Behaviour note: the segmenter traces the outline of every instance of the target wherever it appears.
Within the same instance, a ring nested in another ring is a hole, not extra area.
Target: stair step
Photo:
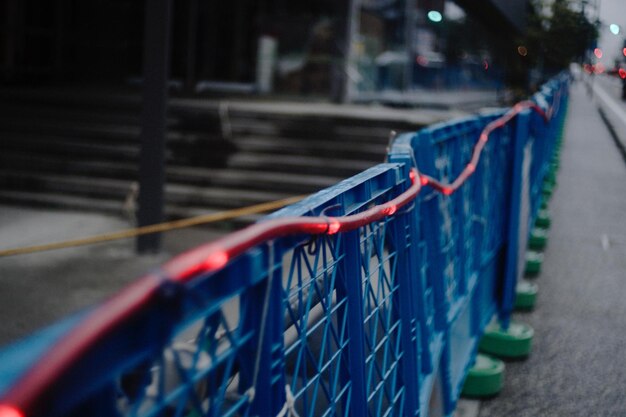
[[[124,211],[123,204],[118,201],[105,199],[97,200],[90,198],[57,193],[39,193],[35,194],[21,191],[0,190],[0,199],[3,204],[11,205],[53,208],[91,212],[99,212],[129,218],[129,227],[133,227],[134,220],[129,217],[129,213]],[[165,221],[183,219],[204,215],[214,214],[223,212],[223,210],[211,209],[204,207],[184,207],[168,204],[165,208]],[[205,226],[222,228],[226,227],[239,228],[255,222],[262,218],[264,213],[247,215],[216,223],[209,223]]]
[[[75,175],[89,177],[96,177],[103,176],[115,179],[123,179],[136,180],[138,176],[138,168],[136,164],[122,161],[77,159],[75,158],[61,159],[53,155],[46,153],[40,154],[32,152],[29,153],[20,151],[5,151],[0,154],[0,164],[4,169],[19,170],[28,170],[33,173],[48,174],[55,174]]]
[[[115,143],[128,143],[139,144],[140,128],[137,126],[128,126],[104,123],[100,124],[84,122],[76,122],[64,120],[41,120],[17,120],[3,121],[0,126],[0,130],[9,136],[16,135],[27,137],[44,137],[54,140],[53,138],[69,140],[76,138],[86,142],[90,139],[99,139],[103,141]]]
[[[16,127],[5,125],[0,125],[4,143],[15,141],[22,143],[26,141],[43,142],[55,142],[92,143],[106,145],[116,144],[138,146],[140,145],[140,128],[108,125],[68,124],[59,123],[55,128],[48,128],[44,125]],[[170,145],[181,143],[194,144],[198,142],[212,143],[217,142],[227,142],[218,134],[199,132],[188,132],[168,131],[166,137],[166,143]]]
[[[166,214],[175,218],[255,204],[321,190],[384,160],[390,130],[415,129],[414,117],[407,113],[390,121],[379,114],[383,109],[320,105],[316,103],[277,103],[224,101],[173,97],[169,100],[166,145]],[[0,190],[9,202],[120,213],[133,183],[137,181],[140,150],[141,98],[138,89],[115,90],[75,89],[24,90],[3,88],[0,100],[0,134],[2,138],[0,157]],[[237,221],[243,223],[258,219],[257,215]]]
[[[141,94],[139,89],[128,89],[113,91],[100,88],[99,89],[77,88],[51,88],[47,89],[18,87],[16,88],[3,88],[0,92],[1,102],[15,105],[22,104],[29,106],[34,104],[43,106],[60,107],[75,109],[87,108],[92,110],[111,111],[111,110],[133,112],[138,113],[141,109]]]
[[[239,150],[250,153],[261,153],[307,155],[320,155],[329,154],[347,159],[357,159],[379,161],[383,158],[386,153],[386,143],[382,144],[376,144],[326,140],[310,140],[256,136],[250,136],[241,138],[233,138],[233,141]]]
[[[132,112],[127,110],[114,108],[101,110],[89,108],[88,106],[72,107],[45,104],[33,102],[27,103],[10,103],[0,101],[0,120],[3,124],[11,120],[35,120],[39,121],[60,120],[87,123],[138,126],[140,123],[140,113],[137,111]],[[174,118],[169,120],[174,123]]]
[[[3,152],[12,151],[27,152],[35,154],[53,155],[67,159],[72,158],[107,159],[112,158],[116,160],[130,161],[134,161],[138,160],[139,154],[139,146],[135,145],[128,145],[112,143],[104,143],[78,139],[74,138],[68,138],[51,135],[42,135],[34,133],[12,133],[9,135],[3,133]]]
[[[237,153],[228,159],[228,168],[262,170],[271,170],[275,172],[326,175],[341,177],[349,177],[376,164],[372,161],[350,160],[325,157],[303,156],[299,156],[291,155],[287,156],[265,155],[246,153]]]
[[[355,159],[379,161],[385,156],[386,144],[378,144],[322,140],[309,140],[285,138],[276,138],[261,136],[237,137],[230,141],[190,134],[182,134],[178,132],[171,132],[167,138],[168,148],[173,153],[172,157],[187,158],[186,154],[200,158],[200,154],[206,155],[210,162],[215,162],[216,151],[224,157],[238,150],[250,153],[266,153],[302,156],[308,156],[331,154],[348,160]],[[101,129],[91,126],[84,129],[78,126],[67,130],[61,129],[57,132],[48,131],[41,133],[27,129],[10,131],[3,126],[0,131],[4,131],[3,138],[3,149],[8,150],[30,149],[35,152],[50,154],[69,154],[87,157],[94,154],[108,159],[120,152],[120,157],[126,160],[138,158],[139,152],[138,138],[127,135],[128,131],[118,127],[114,129]]]
[[[218,210],[208,209],[205,207],[184,207],[172,205],[168,205],[166,208],[166,214],[168,219],[173,220],[184,219],[215,214],[220,214],[224,212],[224,210]],[[219,222],[207,223],[210,226],[217,226],[221,227],[226,222],[240,227],[249,225],[258,221],[268,214],[268,213],[249,214],[224,221],[220,220]]]
[[[0,200],[3,204],[24,205],[38,207],[54,208],[92,212],[101,212],[119,215],[123,214],[123,204],[121,201],[105,200],[94,200],[93,198],[70,195],[59,193],[36,193],[25,191],[8,190],[4,188],[0,190]]]
[[[286,176],[282,173],[212,168],[202,168],[174,165],[167,165],[166,170],[166,177],[168,182],[201,186],[212,186],[233,188],[242,187],[258,190],[279,190],[292,193],[312,193],[341,181],[343,177],[291,174]],[[19,170],[28,170],[33,173],[77,175],[88,177],[99,177],[104,176],[115,179],[137,180],[138,172],[136,164],[126,162],[108,161],[97,161],[74,159],[64,161],[52,156],[15,152],[2,152],[0,156],[0,164],[4,169]]]
[[[315,192],[339,182],[344,178],[322,175],[311,175],[296,173],[292,173],[288,175],[279,172],[237,169],[200,169],[170,165],[167,169],[167,179],[176,182],[183,182],[183,180],[195,180],[197,185],[212,185],[231,188],[242,187],[269,191],[274,190],[298,194]]]
[[[0,170],[0,186],[4,189],[34,192],[66,193],[70,195],[78,195],[100,199],[118,200],[122,203],[130,192],[132,181],[124,180],[78,177],[74,176],[50,175],[43,177],[31,172],[10,170]],[[273,191],[271,192],[254,190],[212,187],[203,187],[175,184],[165,184],[165,199],[168,204],[176,204],[184,206],[204,206],[212,208],[236,208],[290,197],[294,194]]]
[[[3,145],[4,151],[27,151],[33,154],[44,155],[52,155],[64,160],[80,159],[99,160],[111,160],[133,162],[139,161],[140,149],[139,144],[118,144],[106,141],[85,140],[81,138],[47,136],[30,133],[17,133],[4,136],[6,141]],[[165,155],[166,160],[175,163],[197,166],[223,167],[226,163],[227,158],[236,151],[235,144],[222,140],[208,141],[173,142],[167,144]]]

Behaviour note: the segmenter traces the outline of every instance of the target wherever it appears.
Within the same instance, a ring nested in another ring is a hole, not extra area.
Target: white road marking
[[[604,251],[607,251],[610,247],[610,242],[607,234],[602,234],[601,237],[601,244]]]
[[[613,113],[615,113],[622,123],[626,126],[626,111],[624,108],[624,106],[619,103],[612,97],[601,87],[596,83],[594,83],[593,86],[594,91],[599,98],[608,106]]]

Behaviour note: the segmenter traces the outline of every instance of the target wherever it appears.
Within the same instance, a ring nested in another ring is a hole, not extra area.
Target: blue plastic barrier
[[[430,372],[422,371],[427,385],[435,381],[440,384],[444,414],[448,415],[454,408],[467,370],[471,365],[482,330],[496,311],[498,298],[496,294],[501,284],[507,212],[507,186],[511,178],[507,165],[512,145],[512,126],[508,125],[503,129],[497,130],[486,146],[476,171],[458,192],[450,196],[426,189],[418,195],[421,230],[418,242],[424,255],[421,259],[423,274],[433,295],[435,308],[434,327],[428,334],[437,342],[426,341],[430,347]],[[476,139],[487,124],[503,114],[499,112],[491,115],[433,126],[414,134],[402,135],[391,150],[390,160],[400,160],[407,157],[403,151],[410,149],[421,171],[434,177],[450,181],[458,175],[469,159]],[[422,407],[428,407],[432,388],[422,391]],[[430,415],[423,409],[423,415]],[[436,341],[437,336],[444,342]]]
[[[33,416],[347,416],[451,416],[468,369],[472,366],[481,332],[495,314],[505,324],[510,315],[519,267],[520,230],[527,233],[541,202],[541,187],[564,116],[568,81],[564,75],[548,83],[533,99],[542,107],[556,109],[549,122],[527,109],[491,134],[474,173],[457,193],[447,196],[425,186],[413,202],[379,220],[347,232],[291,235],[265,241],[234,259],[223,259],[224,266],[215,272],[198,271],[184,281],[173,280],[164,269],[152,273],[95,313],[87,312],[68,319],[0,353],[0,417]],[[416,133],[399,135],[388,153],[388,161],[271,215],[270,219],[298,216],[325,216],[332,218],[358,213],[402,195],[411,185],[409,170],[416,165],[422,172],[448,183],[462,171],[483,128],[506,112],[498,112],[433,126]],[[83,324],[128,305],[133,305],[122,321],[77,348],[74,360],[56,368],[55,356],[64,349],[52,349]],[[52,383],[36,387],[39,375],[32,375],[35,364],[44,375],[58,375]]]

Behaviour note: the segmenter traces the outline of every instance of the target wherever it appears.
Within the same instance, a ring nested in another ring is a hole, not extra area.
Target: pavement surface
[[[586,88],[579,82],[572,86],[571,100],[567,119],[557,188],[550,203],[552,223],[542,272],[536,281],[539,286],[538,303],[533,313],[515,315],[515,319],[531,324],[535,331],[533,352],[527,361],[507,363],[504,389],[496,399],[482,402],[479,416],[485,417],[518,416],[626,416],[626,356],[624,352],[626,320],[626,166],[610,134]]]
[[[157,255],[136,255],[134,251],[134,240],[130,239],[76,248],[0,258],[0,346],[17,340],[67,315],[96,304],[117,291],[130,282],[182,251],[214,239],[219,233],[205,228],[194,228],[165,233],[163,237],[163,251]],[[0,249],[4,249],[48,243],[126,229],[131,225],[118,217],[86,213],[0,206]]]
[[[622,79],[611,76],[598,76],[592,86],[593,99],[600,110],[603,118],[610,126],[618,145],[626,151],[626,103],[621,99],[622,85]]]

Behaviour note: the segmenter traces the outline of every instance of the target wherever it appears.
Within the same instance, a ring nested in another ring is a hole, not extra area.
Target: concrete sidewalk
[[[624,153],[624,158],[626,158],[626,103],[621,99],[622,81],[620,78],[605,76],[607,77],[598,77],[592,85],[593,93],[593,97],[606,123],[608,123],[611,129],[617,144],[621,148]]]
[[[130,239],[61,250],[0,258],[0,346],[13,342],[67,315],[96,304],[114,293],[133,280],[155,268],[176,254],[216,238],[220,233],[210,229],[200,227],[169,232],[163,235],[163,251],[158,255],[136,255],[134,251],[134,239]],[[131,225],[120,218],[100,214],[0,206],[0,249],[4,249],[48,243],[126,229]]]
[[[582,84],[577,82],[572,88],[557,188],[550,204],[552,223],[542,273],[538,278],[539,296],[536,308],[532,313],[516,315],[515,319],[528,323],[535,329],[533,352],[528,361],[507,363],[504,391],[496,398],[482,403],[480,417],[523,416],[626,416],[626,356],[624,352],[626,319],[626,166],[594,104],[588,97]]]

